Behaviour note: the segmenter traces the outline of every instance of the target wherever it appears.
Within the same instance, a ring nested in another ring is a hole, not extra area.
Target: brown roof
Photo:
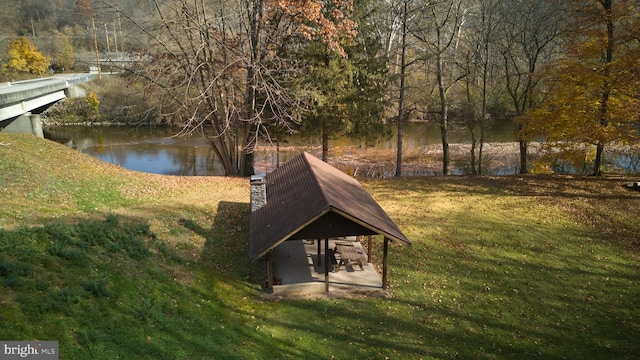
[[[375,200],[365,191],[358,181],[330,165],[307,153],[303,153],[265,176],[266,192],[266,205],[251,213],[250,248],[250,255],[253,261],[262,256],[285,240],[308,239],[319,239],[344,236],[380,234],[392,240],[397,240],[410,245],[410,241],[406,238]]]

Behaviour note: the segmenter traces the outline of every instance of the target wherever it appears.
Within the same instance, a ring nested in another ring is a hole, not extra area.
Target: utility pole
[[[94,17],[92,17],[92,26],[94,33],[94,44],[96,61],[98,73],[98,78],[101,79],[101,70],[97,41],[97,29],[95,25]]]
[[[120,59],[119,58],[118,44],[117,37],[117,32],[114,24],[113,26],[114,30],[114,42],[116,54],[116,60]]]
[[[119,7],[116,7],[118,23],[119,30],[121,42],[121,51],[123,55],[123,60],[125,55],[124,50],[124,39],[122,31],[122,27],[121,23],[120,12]]]
[[[107,58],[110,58],[110,44],[109,33],[106,22],[104,25],[105,29],[105,33],[107,49]]]

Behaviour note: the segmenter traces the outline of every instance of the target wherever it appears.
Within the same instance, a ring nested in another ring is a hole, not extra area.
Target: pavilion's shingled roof
[[[381,234],[393,241],[398,240],[406,244],[410,242],[374,199],[365,191],[358,181],[330,165],[307,153],[303,153],[267,175],[264,180],[266,188],[266,206],[251,212],[250,247],[250,256],[254,261],[287,239],[320,239],[328,237]]]

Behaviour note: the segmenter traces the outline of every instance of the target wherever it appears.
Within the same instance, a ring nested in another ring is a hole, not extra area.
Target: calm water
[[[131,170],[168,175],[185,175],[189,176],[220,175],[224,173],[215,159],[207,143],[198,135],[174,137],[178,129],[133,127],[65,127],[50,127],[45,129],[45,137],[72,147],[107,162],[113,163]],[[404,126],[404,144],[407,149],[417,148],[422,146],[440,143],[440,135],[437,124],[410,123]],[[511,123],[500,126],[496,125],[489,130],[486,138],[486,142],[514,142],[515,138]],[[272,151],[256,152],[256,163],[268,167],[276,167],[276,150]],[[463,129],[452,129],[450,137],[450,143],[463,143],[469,141],[469,133]],[[283,146],[308,145],[319,146],[319,142],[315,143],[298,137],[290,137]],[[380,148],[395,149],[397,141],[395,135],[389,139],[378,142],[375,146]],[[281,151],[279,161],[283,163],[299,154],[299,151]],[[330,146],[359,145],[348,139],[338,139],[330,142]]]

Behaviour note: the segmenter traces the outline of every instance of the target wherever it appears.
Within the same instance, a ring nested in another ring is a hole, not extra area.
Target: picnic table
[[[343,266],[357,264],[361,268],[359,269],[364,270],[364,264],[366,261],[363,250],[349,243],[336,243],[335,246],[334,252],[340,254],[340,259],[338,263],[334,268],[334,272],[338,272],[340,267]]]

